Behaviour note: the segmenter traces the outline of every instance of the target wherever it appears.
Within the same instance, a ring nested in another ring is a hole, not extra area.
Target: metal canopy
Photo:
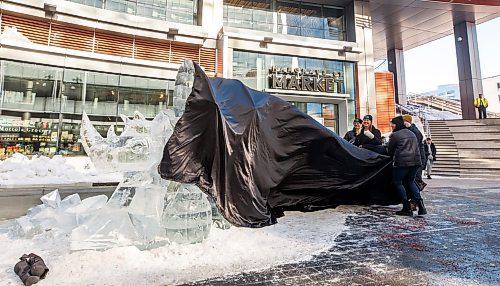
[[[408,50],[435,40],[448,35],[453,34],[453,23],[458,23],[466,21],[478,24],[495,18],[500,16],[500,0],[437,0],[433,1],[411,0],[369,0],[371,12],[373,27],[374,59],[379,59],[386,58],[388,50],[396,48],[397,49]]]

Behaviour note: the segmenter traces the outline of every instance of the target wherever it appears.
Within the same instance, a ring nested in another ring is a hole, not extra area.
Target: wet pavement
[[[311,260],[283,265],[257,271],[253,271],[196,282],[187,285],[429,285],[500,285],[500,181],[488,181],[453,179],[432,179],[423,194],[429,214],[423,217],[416,216],[411,218],[393,216],[398,207],[353,207],[343,211],[350,213],[346,222],[348,229],[338,236],[333,246],[328,250],[315,256]]]

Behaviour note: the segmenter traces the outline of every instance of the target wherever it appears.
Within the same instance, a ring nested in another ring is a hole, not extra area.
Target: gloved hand
[[[365,130],[364,133],[364,135],[371,139],[375,138],[374,137],[374,134],[368,130]]]

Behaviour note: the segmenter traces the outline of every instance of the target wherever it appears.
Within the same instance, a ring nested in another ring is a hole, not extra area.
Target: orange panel
[[[383,133],[391,132],[390,121],[395,115],[395,101],[394,82],[394,78],[392,72],[375,72],[375,85],[376,91],[377,113],[377,126],[381,131]]]
[[[175,43],[172,43],[171,48],[171,55],[170,62],[175,64],[179,64],[183,62],[182,61],[186,59],[190,59],[194,61],[199,62],[200,54],[200,50],[198,46]]]
[[[216,53],[216,49],[202,48],[200,50],[200,60],[199,62],[201,66],[205,69],[205,72],[214,74],[215,72]]]
[[[168,62],[170,54],[170,41],[154,41],[143,38],[136,38],[135,43],[135,58],[147,60]]]
[[[50,24],[47,20],[40,18],[37,19],[33,18],[29,18],[15,14],[5,14],[5,12],[2,12],[2,21],[1,26],[2,32],[4,31],[6,26],[11,27],[15,27],[17,30],[19,32],[30,40],[34,43],[47,45],[49,37],[49,28]]]
[[[59,22],[53,22],[51,26],[50,45],[53,46],[65,48],[70,49],[80,50],[92,52],[94,32],[91,30],[87,30],[80,27],[75,26],[71,26],[67,24]]]
[[[95,48],[95,52],[98,53],[127,57],[132,57],[133,51],[133,37],[126,35],[120,35],[108,33],[100,32],[96,32]]]

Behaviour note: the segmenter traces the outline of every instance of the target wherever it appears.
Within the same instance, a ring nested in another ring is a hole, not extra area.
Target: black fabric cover
[[[165,148],[159,171],[163,178],[180,182],[196,184],[213,199],[224,217],[234,225],[248,227],[262,227],[276,222],[276,214],[288,209],[309,210],[336,206],[342,204],[397,204],[399,199],[390,187],[391,158],[371,151],[353,146],[309,116],[301,112],[291,104],[275,96],[250,89],[239,81],[219,78],[209,80],[199,66],[195,65],[196,73],[192,92],[187,100],[185,110]]]

